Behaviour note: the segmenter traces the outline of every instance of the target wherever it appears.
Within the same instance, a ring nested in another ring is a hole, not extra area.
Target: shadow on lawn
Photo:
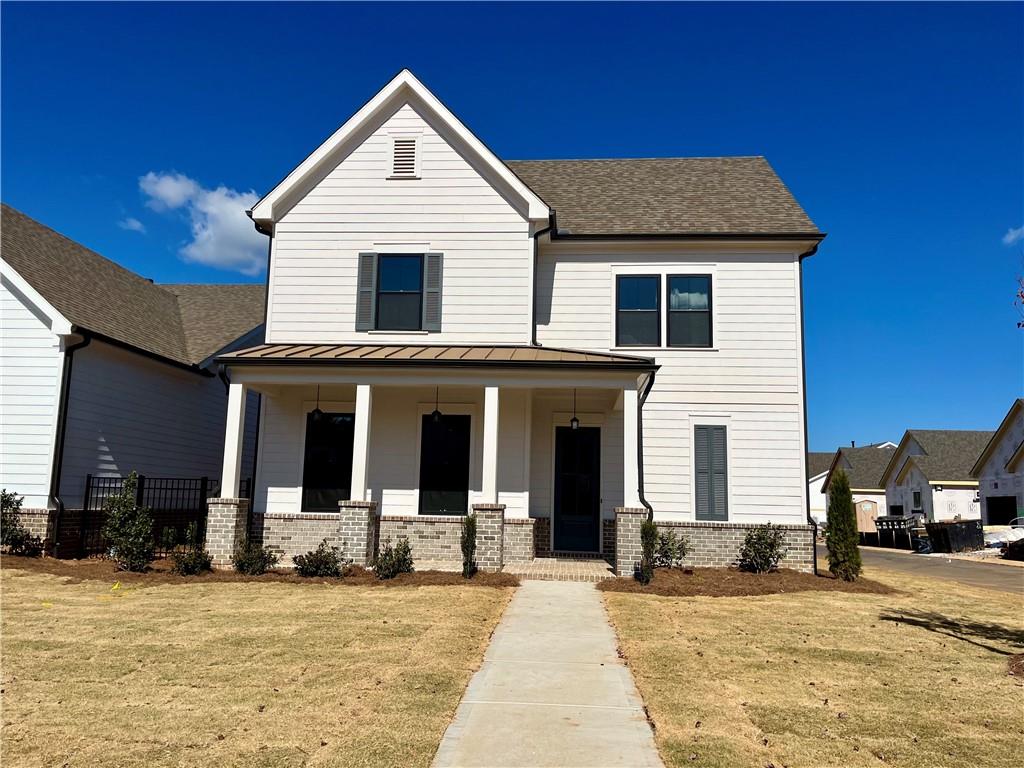
[[[915,611],[888,611],[880,614],[880,620],[911,625],[967,642],[999,654],[1008,656],[1019,653],[1019,649],[1024,648],[1024,630],[1016,629],[995,623],[956,619],[935,612]],[[1016,646],[1018,650],[1007,650],[990,645],[980,640]]]

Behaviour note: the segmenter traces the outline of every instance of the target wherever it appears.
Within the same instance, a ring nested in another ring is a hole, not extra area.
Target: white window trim
[[[437,405],[432,401],[419,403],[417,408],[415,454],[412,483],[413,487],[413,508],[409,516],[419,516],[420,502],[419,478],[421,466],[422,434],[422,417],[433,412],[435,407],[445,415],[467,415],[471,416],[469,458],[469,474],[467,494],[467,514],[471,513],[473,505],[481,495],[481,490],[473,487],[479,468],[480,461],[477,455],[477,429],[482,426],[481,413],[481,405],[477,403],[451,402],[440,401]],[[383,518],[389,516],[382,511]]]
[[[727,514],[725,522],[734,522],[733,496],[732,492],[734,461],[734,442],[731,427],[731,418],[728,414],[715,413],[691,412],[688,416],[687,425],[689,456],[690,512],[690,518],[696,522],[716,522],[714,521],[699,521],[696,515],[696,459],[694,447],[695,427],[700,426],[726,426],[727,467],[726,476]]]
[[[421,179],[422,131],[393,131],[388,133],[388,145],[389,149],[387,162],[388,166],[386,179],[400,181]],[[395,144],[396,139],[409,140],[414,140],[414,175],[394,175],[394,166]]]
[[[307,427],[307,415],[317,407],[317,400],[313,400],[303,400],[301,404],[301,436],[298,449],[298,464],[299,470],[297,480],[297,490],[294,508],[296,513],[303,514],[302,503],[305,451]],[[330,401],[320,399],[319,404],[320,409],[327,413],[355,413],[355,401]],[[321,512],[307,514],[331,514]],[[252,496],[256,495],[251,490]]]
[[[641,264],[610,264],[611,273],[609,327],[610,351],[624,354],[650,352],[671,353],[678,354],[718,352],[718,303],[715,299],[718,283],[717,263],[697,262],[652,263],[648,262]],[[712,347],[676,347],[668,345],[668,326],[667,281],[669,276],[711,276],[711,311]],[[617,280],[620,275],[653,275],[659,277],[659,314],[660,346],[619,346],[617,335]]]

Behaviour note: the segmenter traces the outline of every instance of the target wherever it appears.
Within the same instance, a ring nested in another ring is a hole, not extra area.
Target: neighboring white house
[[[828,497],[821,487],[834,458],[836,453],[822,452],[808,452],[807,456],[808,494],[810,515],[816,521],[819,526],[824,526],[827,520]]]
[[[971,475],[978,480],[982,520],[985,525],[1005,525],[1017,517],[1024,517],[1024,400],[1017,398],[988,444],[981,453],[971,470]]]
[[[746,527],[770,521],[792,526],[791,563],[808,569],[813,557],[807,515],[801,316],[801,263],[824,237],[761,157],[502,162],[408,71],[401,72],[255,206],[250,213],[258,229],[271,237],[266,344],[220,357],[229,370],[236,415],[248,391],[263,394],[254,504],[264,541],[289,554],[329,535],[363,558],[363,542],[337,532],[345,509],[377,509],[380,539],[409,534],[417,557],[458,557],[457,520],[473,508],[490,513],[499,505],[506,544],[496,563],[555,550],[632,557],[615,539],[650,509],[659,525],[682,527],[693,540],[695,563],[732,555]],[[228,496],[238,484],[238,420],[229,413],[224,474]],[[210,545],[221,560],[238,541]]]
[[[871,536],[878,533],[873,520],[879,516],[886,514],[886,495],[880,481],[881,475],[896,449],[896,445],[891,442],[883,442],[860,447],[853,446],[838,448],[818,489],[819,493],[827,499],[831,482],[837,470],[843,470],[848,477],[857,520],[858,532],[865,536]]]
[[[265,293],[262,285],[156,285],[3,204],[0,291],[0,485],[24,497],[26,519],[36,531],[52,536],[53,510],[81,510],[87,475],[123,478],[130,470],[158,478],[209,478],[212,486],[219,483],[227,396],[226,382],[216,376],[215,354],[261,340]],[[249,430],[242,477],[251,477],[254,460],[255,429]],[[255,395],[248,404],[253,428],[258,404]]]
[[[980,507],[978,499],[978,481],[970,476],[971,467],[993,435],[992,431],[952,430],[907,430],[882,473],[879,484],[885,488],[888,515],[919,515],[929,522],[959,519],[980,519]]]

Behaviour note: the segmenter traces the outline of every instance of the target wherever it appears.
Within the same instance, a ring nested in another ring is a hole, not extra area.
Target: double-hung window
[[[379,254],[376,305],[376,328],[382,330],[421,330],[423,314],[423,256],[419,254]]]
[[[616,282],[616,346],[622,347],[633,346],[653,347],[660,346],[661,331],[660,304],[660,275],[618,275]]]
[[[668,347],[710,347],[712,343],[711,300],[711,277],[707,275],[669,275],[667,279],[668,309]]]

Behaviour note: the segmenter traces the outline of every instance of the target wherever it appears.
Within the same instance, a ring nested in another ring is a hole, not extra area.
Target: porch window
[[[303,472],[302,503],[301,510],[311,512],[338,511],[338,502],[349,499],[350,495],[354,432],[354,413],[321,413],[317,418],[312,412],[306,416],[306,427]]]
[[[379,258],[376,305],[377,330],[421,330],[423,314],[422,302],[423,294],[423,257],[419,254],[381,254]]]
[[[723,521],[728,520],[727,463],[726,426],[704,426],[695,426],[694,439],[696,520]]]
[[[668,347],[710,347],[712,343],[711,300],[711,277],[707,275],[669,275],[667,288],[668,296]]]
[[[465,515],[468,509],[471,419],[470,415],[444,414],[435,420],[433,414],[422,415],[421,432],[419,493],[419,513],[430,515]]]
[[[634,346],[655,347],[660,345],[660,275],[618,275],[616,283],[616,347]]]

